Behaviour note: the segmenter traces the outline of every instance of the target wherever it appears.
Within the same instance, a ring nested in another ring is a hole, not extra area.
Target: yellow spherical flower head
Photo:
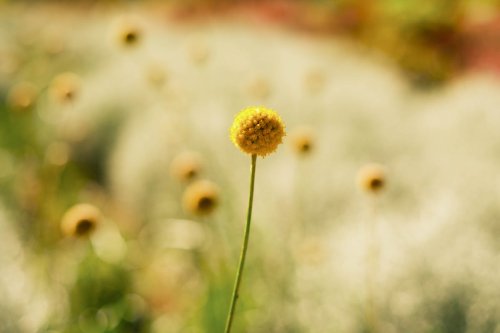
[[[132,45],[136,44],[139,40],[140,35],[140,31],[135,27],[131,25],[129,26],[124,26],[119,36],[121,42],[125,45]]]
[[[363,190],[370,193],[377,193],[385,187],[386,181],[386,176],[384,167],[378,164],[371,163],[364,166],[359,170],[357,180],[359,187]]]
[[[96,207],[90,204],[77,204],[68,209],[62,218],[61,227],[64,234],[68,236],[80,237],[84,237],[90,235],[97,227],[100,224],[102,217],[100,210]]]
[[[113,28],[113,32],[114,36],[118,43],[124,47],[132,47],[136,45],[141,41],[142,37],[142,31],[138,23],[138,19],[134,17],[122,17],[114,22]]]
[[[172,176],[177,179],[183,181],[190,181],[197,177],[200,173],[202,169],[202,160],[198,153],[187,151],[182,153],[181,153],[174,158],[170,166]]]
[[[292,147],[297,154],[301,155],[309,154],[314,147],[314,137],[312,133],[312,129],[308,127],[299,127],[294,130],[291,135],[292,140]]]
[[[231,139],[236,146],[244,152],[253,155],[265,156],[274,152],[279,144],[282,143],[282,139],[285,134],[285,127],[280,117],[275,111],[262,107],[250,107],[241,111],[236,117],[230,130],[230,135]]]
[[[50,88],[50,92],[54,100],[62,104],[72,102],[77,96],[79,92],[80,88],[80,80],[79,76],[75,74],[70,72],[66,72],[58,75],[54,78],[51,84]]]
[[[183,197],[183,201],[184,209],[188,212],[198,215],[207,215],[211,213],[216,207],[219,201],[219,191],[217,186],[213,183],[209,181],[205,180],[200,180],[188,186],[185,191]]]

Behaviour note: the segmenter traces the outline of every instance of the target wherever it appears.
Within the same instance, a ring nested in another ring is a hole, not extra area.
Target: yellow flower
[[[135,18],[125,17],[115,22],[114,27],[114,31],[115,37],[120,44],[126,47],[130,47],[134,46],[140,42],[142,36],[142,32],[139,26],[136,22]]]
[[[314,147],[314,138],[312,134],[312,130],[307,127],[301,127],[294,130],[291,135],[292,146],[295,152],[296,152],[300,155],[304,155],[310,152]]]
[[[285,127],[280,117],[275,111],[262,107],[248,107],[240,112],[235,119],[230,130],[230,135],[231,139],[236,146],[244,152],[250,154],[255,154],[261,156],[265,156],[275,151],[277,147],[282,141],[283,136],[285,136]]]
[[[383,189],[386,183],[386,179],[385,172],[384,168],[378,164],[372,163],[364,166],[360,169],[358,173],[357,180],[359,187],[363,190],[370,193],[374,193],[378,192]]]
[[[77,96],[79,92],[80,88],[80,78],[75,74],[70,72],[66,72],[58,75],[54,78],[51,84],[50,89],[51,94],[54,100],[55,100],[62,104],[73,101]]]
[[[9,91],[8,100],[10,106],[15,110],[24,111],[28,110],[34,106],[38,93],[36,88],[30,83],[24,82],[16,85]]]
[[[198,153],[192,152],[187,151],[182,153],[181,153],[174,158],[170,166],[171,174],[177,179],[183,181],[189,181],[197,177],[201,171],[202,167],[202,163],[201,158]]]
[[[64,234],[68,236],[82,237],[90,235],[96,228],[100,224],[102,219],[100,210],[96,207],[90,204],[77,204],[68,209],[62,218],[61,227]]]
[[[183,198],[184,209],[189,212],[198,215],[207,215],[213,211],[217,205],[219,200],[219,191],[216,185],[210,181],[204,180],[200,180],[192,184],[187,187],[184,193]]]

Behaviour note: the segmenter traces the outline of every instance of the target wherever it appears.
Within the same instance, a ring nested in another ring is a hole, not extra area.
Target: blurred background
[[[190,332],[223,332],[242,237],[246,211],[250,159],[231,144],[228,131],[235,114],[249,105],[263,105],[278,111],[287,127],[287,136],[275,155],[258,159],[253,221],[248,255],[233,332],[460,333],[500,333],[500,43],[500,1],[490,0],[315,0],[237,1],[221,0],[153,1],[12,1],[0,1],[0,332]]]

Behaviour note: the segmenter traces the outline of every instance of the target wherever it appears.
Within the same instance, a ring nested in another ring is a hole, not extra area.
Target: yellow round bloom
[[[131,26],[123,26],[121,32],[120,30],[119,35],[118,37],[120,42],[124,45],[134,45],[139,42],[140,37],[140,33],[139,29],[134,26],[130,25]]]
[[[200,173],[202,169],[202,160],[198,153],[187,151],[182,153],[181,153],[175,157],[171,164],[171,174],[177,179],[183,181],[189,181],[197,177]]]
[[[211,213],[217,206],[219,201],[219,191],[217,186],[213,183],[207,180],[200,180],[187,187],[184,193],[183,197],[183,201],[184,209],[188,212],[198,215],[207,215]]]
[[[132,47],[137,45],[141,41],[142,37],[142,31],[137,18],[133,17],[123,17],[118,19],[114,22],[113,29],[113,34],[117,42],[124,47]]]
[[[8,100],[9,104],[13,109],[21,111],[26,111],[33,107],[36,101],[37,95],[38,93],[36,87],[30,83],[24,82],[16,85],[10,90],[8,96]]]
[[[299,127],[294,130],[291,135],[292,146],[295,152],[301,155],[309,154],[314,147],[314,137],[312,133],[312,129],[308,127]]]
[[[250,154],[255,154],[261,156],[265,156],[275,151],[277,147],[282,141],[283,136],[285,136],[285,127],[280,117],[275,111],[262,107],[248,107],[240,112],[235,119],[230,130],[230,135],[231,139],[236,146],[244,152]]]
[[[61,224],[61,228],[64,234],[68,236],[80,237],[84,237],[90,235],[97,227],[101,222],[102,216],[100,210],[96,207],[90,204],[83,203],[75,205],[68,209],[62,218]]]
[[[386,176],[384,167],[378,164],[371,163],[364,166],[360,169],[358,173],[357,180],[359,187],[363,190],[369,193],[377,193],[385,187],[386,181]]]
[[[70,72],[66,72],[58,75],[54,78],[51,84],[50,88],[50,92],[54,100],[62,104],[66,103],[71,102],[76,98],[79,93],[80,87],[80,80],[79,76],[75,74]]]

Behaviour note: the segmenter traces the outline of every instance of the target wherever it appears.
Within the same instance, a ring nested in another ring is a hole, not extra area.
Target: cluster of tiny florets
[[[285,136],[285,127],[281,119],[277,113],[272,110],[262,107],[249,107],[240,112],[236,117],[230,130],[231,139],[236,146],[246,153],[251,154],[255,154],[261,156],[265,156],[275,151],[277,147],[282,141],[283,136]]]

